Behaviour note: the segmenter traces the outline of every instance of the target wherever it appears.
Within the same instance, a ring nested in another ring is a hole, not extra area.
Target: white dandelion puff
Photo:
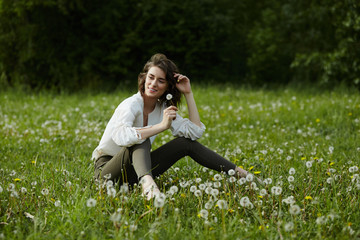
[[[196,190],[194,193],[195,196],[197,197],[201,197],[202,195],[202,191],[200,190]]]
[[[49,194],[49,190],[47,188],[43,188],[41,191],[41,194],[45,196]]]
[[[293,176],[289,176],[288,178],[288,182],[291,182],[289,183],[294,182],[294,177]]]
[[[284,225],[284,230],[287,232],[289,232],[293,230],[294,228],[294,223],[293,222],[289,222]]]
[[[276,196],[281,194],[282,192],[282,188],[280,187],[274,186],[271,188],[271,192],[273,195],[277,195]]]
[[[300,212],[300,207],[297,205],[291,205],[289,208],[289,213],[292,215],[298,215]]]
[[[214,180],[217,181],[221,181],[222,180],[222,176],[219,174],[215,174],[214,176]]]
[[[192,192],[192,193],[196,191],[197,189],[198,188],[194,185],[190,187],[190,192]]]
[[[205,219],[207,219],[209,214],[209,212],[205,209],[201,209],[199,213],[200,217],[201,217]]]
[[[248,174],[246,177],[246,179],[248,182],[252,182],[254,180],[254,176],[252,174]]]
[[[228,171],[228,175],[231,176],[235,175],[235,170],[233,169],[231,169]]]
[[[216,204],[219,208],[220,209],[224,209],[225,211],[228,207],[227,202],[225,200],[219,199],[221,200],[218,200]]]
[[[290,175],[294,175],[296,171],[295,170],[294,168],[290,168],[289,173]]]
[[[313,167],[312,166],[312,161],[307,161],[306,163],[306,167],[309,168]]]
[[[95,199],[91,198],[89,198],[86,203],[87,207],[95,207],[97,202]]]
[[[60,207],[61,203],[60,200],[56,200],[54,203],[55,207]]]
[[[166,99],[169,101],[173,98],[172,93],[171,95],[170,93],[166,95]]]

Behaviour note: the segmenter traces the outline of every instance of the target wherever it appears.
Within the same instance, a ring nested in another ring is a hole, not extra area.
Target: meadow
[[[187,157],[181,160],[156,181],[164,194],[152,201],[147,201],[141,196],[139,187],[132,188],[94,181],[93,174],[92,150],[96,147],[106,125],[116,107],[121,101],[136,92],[120,91],[109,94],[101,93],[55,94],[47,93],[27,94],[22,92],[10,91],[0,93],[0,239],[232,239],[360,239],[360,179],[359,175],[360,143],[360,94],[354,90],[335,90],[331,91],[287,88],[274,90],[248,89],[231,86],[195,86],[193,88],[202,120],[208,129],[199,141],[263,180],[265,185],[256,184],[251,177],[238,179],[233,176],[204,168]],[[173,138],[168,130],[159,135],[152,147],[157,147]],[[180,115],[186,116],[186,107],[183,103]]]

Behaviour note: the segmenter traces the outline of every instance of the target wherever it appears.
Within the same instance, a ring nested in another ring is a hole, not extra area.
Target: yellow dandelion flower
[[[244,167],[243,166],[239,166],[239,168],[244,169]]]
[[[182,192],[181,197],[185,198],[186,196],[187,195],[183,193]]]
[[[315,160],[316,160],[320,159],[317,157],[312,158]]]
[[[349,111],[348,116],[352,116],[352,113],[350,112]]]
[[[201,218],[200,212],[197,216],[199,218]]]
[[[248,169],[251,170],[255,167],[253,166],[252,166]]]
[[[33,164],[36,164],[36,161],[34,160],[30,162]]]
[[[263,196],[259,195],[258,194],[258,198],[263,198]]]
[[[331,166],[335,164],[334,162],[331,162],[330,165]]]
[[[306,160],[306,157],[302,157],[301,160]]]
[[[262,172],[260,171],[255,171],[254,174],[260,174]]]
[[[328,173],[326,174],[330,176],[332,174],[329,172],[325,172]]]
[[[353,224],[350,222],[349,221],[347,225],[350,226]]]
[[[151,210],[150,205],[146,205],[146,208],[150,210],[150,208]]]
[[[259,230],[264,230],[264,226],[260,225],[259,228]]]
[[[317,217],[321,217],[322,216],[320,212],[319,214],[318,212]]]
[[[316,123],[319,123],[320,121],[320,119],[318,117],[316,120]]]
[[[259,160],[261,161],[265,159],[261,157]]]
[[[51,198],[51,201],[55,202],[55,199]]]
[[[14,181],[17,182],[21,181],[21,179],[17,178],[15,178]]]
[[[311,200],[314,199],[310,196],[306,196],[305,199],[307,200]]]

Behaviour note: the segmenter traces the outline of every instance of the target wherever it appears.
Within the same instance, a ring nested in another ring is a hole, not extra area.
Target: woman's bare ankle
[[[153,178],[151,175],[145,175],[141,178],[140,183],[142,187],[143,196],[144,196],[149,200],[151,199],[160,193],[160,191]]]

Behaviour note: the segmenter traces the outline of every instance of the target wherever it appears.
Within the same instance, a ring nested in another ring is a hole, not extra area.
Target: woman
[[[189,78],[180,74],[176,65],[163,54],[155,54],[145,65],[138,78],[138,93],[126,99],[118,106],[108,124],[98,146],[92,154],[95,161],[95,179],[110,179],[116,182],[134,184],[140,181],[143,193],[148,200],[160,192],[153,178],[164,172],[180,159],[185,156],[189,156],[200,164],[214,170],[228,172],[231,168],[241,177],[245,177],[247,172],[196,141],[203,134],[205,127],[201,121],[192,92]],[[151,152],[151,145],[156,135],[170,128],[176,138],[155,150]],[[182,118],[177,113],[181,95],[185,96],[189,114],[189,119]]]

